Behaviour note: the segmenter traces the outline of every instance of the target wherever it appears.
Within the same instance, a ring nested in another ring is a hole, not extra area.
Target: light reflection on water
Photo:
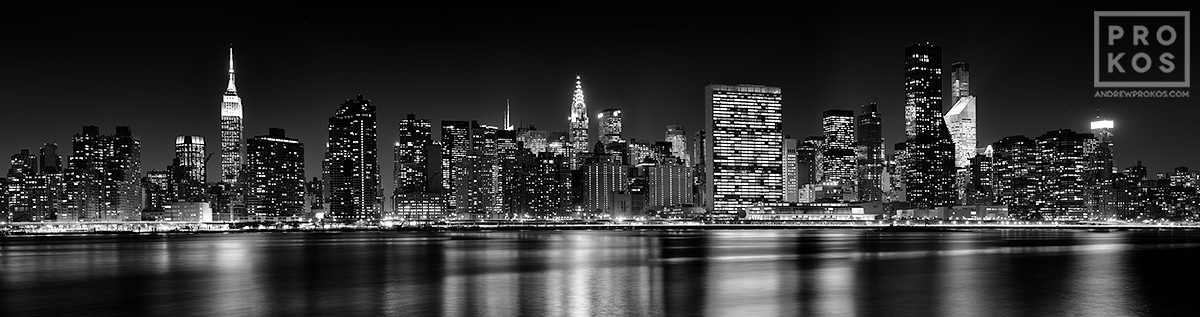
[[[0,316],[60,315],[453,315],[519,316],[664,315],[694,316],[851,315],[979,316],[988,315],[1135,315],[1190,314],[1200,307],[1197,301],[1167,290],[1172,285],[1196,285],[1200,278],[1190,274],[1200,257],[1200,232],[989,231],[945,233],[882,233],[852,230],[737,230],[729,231],[624,232],[588,231],[413,233],[409,232],[204,234],[163,236],[17,237],[0,240]]]

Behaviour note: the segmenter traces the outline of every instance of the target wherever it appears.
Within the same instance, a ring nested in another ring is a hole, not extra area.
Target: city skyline
[[[573,76],[581,76],[591,116],[608,107],[624,109],[623,137],[658,140],[665,126],[676,123],[691,133],[702,128],[701,86],[715,83],[773,85],[785,90],[783,133],[797,139],[820,134],[819,115],[828,109],[851,109],[870,102],[880,105],[886,148],[902,140],[903,108],[897,52],[914,43],[928,41],[944,48],[943,72],[955,61],[969,61],[977,72],[971,92],[981,97],[977,138],[981,147],[1011,135],[1035,136],[1063,128],[1085,133],[1098,108],[1104,118],[1114,120],[1116,168],[1124,168],[1142,160],[1152,174],[1195,164],[1154,138],[1182,116],[1146,118],[1138,107],[1167,105],[1166,111],[1185,111],[1186,98],[1093,98],[1087,81],[1065,81],[1075,74],[1063,75],[1065,89],[1041,89],[1010,78],[1041,77],[1029,69],[1047,65],[1039,58],[999,64],[1022,54],[988,54],[991,44],[959,39],[958,33],[977,34],[978,38],[1025,38],[1017,44],[1047,42],[1048,36],[1023,31],[1030,26],[1005,31],[982,26],[951,30],[915,22],[896,31],[879,27],[904,15],[862,11],[863,17],[880,17],[881,21],[847,27],[846,37],[862,39],[829,41],[850,46],[848,56],[834,57],[829,64],[847,69],[836,72],[803,61],[812,55],[787,53],[805,43],[800,40],[758,48],[719,51],[772,57],[735,67],[667,61],[667,55],[690,61],[721,55],[717,53],[674,54],[684,49],[668,47],[710,32],[737,34],[743,29],[715,30],[703,19],[672,17],[634,19],[639,27],[651,26],[649,34],[616,41],[635,28],[602,24],[579,28],[577,50],[553,52],[545,48],[566,39],[552,39],[548,31],[519,34],[551,18],[505,25],[501,30],[467,37],[534,54],[506,53],[496,60],[468,54],[430,60],[438,51],[424,48],[413,54],[387,55],[408,46],[385,41],[370,42],[357,53],[338,52],[337,39],[362,39],[350,31],[369,30],[369,36],[415,22],[372,22],[357,26],[335,26],[329,16],[309,13],[250,21],[248,16],[178,22],[151,19],[164,30],[137,29],[122,38],[95,31],[69,35],[48,27],[40,35],[61,35],[81,46],[67,57],[53,52],[27,59],[28,52],[8,52],[11,58],[26,61],[14,69],[22,78],[5,77],[3,86],[14,96],[11,114],[18,121],[3,128],[7,136],[0,144],[11,153],[53,142],[63,148],[80,126],[95,125],[108,132],[115,126],[130,126],[143,145],[143,170],[165,169],[173,157],[172,140],[181,135],[197,135],[211,140],[207,152],[219,151],[215,95],[226,89],[225,50],[232,43],[237,60],[238,93],[245,105],[245,135],[260,135],[275,127],[287,129],[299,141],[315,145],[305,148],[306,178],[319,176],[325,116],[343,99],[361,93],[379,106],[379,153],[390,153],[400,119],[409,112],[438,123],[443,120],[478,120],[481,124],[502,125],[501,109],[511,104],[513,125],[535,125],[539,130],[566,131]],[[1067,38],[1065,43],[1080,43],[1062,52],[1088,51],[1091,10],[1045,12],[1063,16],[1064,30],[1082,31],[1079,39]],[[743,34],[749,38],[808,35],[826,40],[838,37],[775,22],[757,22],[748,27],[762,32]],[[121,88],[134,87],[147,98],[119,99],[105,92],[114,81],[93,80],[113,67],[123,66]],[[1090,65],[1075,65],[1067,59],[1049,65],[1080,70],[1079,78],[1087,78]],[[97,30],[129,30],[134,26],[105,20]],[[1018,121],[1013,117],[1023,109],[1042,111],[1045,115]],[[437,43],[436,36],[411,34],[416,43]],[[180,39],[155,38],[155,32],[181,31]],[[465,26],[435,34],[461,34],[480,29]],[[599,139],[597,122],[589,124],[589,140]],[[220,179],[218,166],[208,165],[208,179]],[[851,84],[846,75],[871,77],[861,84]],[[228,21],[240,22],[203,32],[201,28]],[[18,43],[39,41],[29,33],[16,38]],[[380,163],[380,175],[391,175],[391,164]],[[287,35],[296,47],[268,35]],[[385,177],[384,193],[394,188],[390,177]],[[839,23],[833,17],[805,23]],[[619,45],[603,46],[595,42],[615,41]],[[598,17],[585,14],[583,21],[597,21]],[[454,95],[433,96],[450,88]],[[428,58],[434,66],[416,67]],[[268,27],[275,22],[295,28]]]

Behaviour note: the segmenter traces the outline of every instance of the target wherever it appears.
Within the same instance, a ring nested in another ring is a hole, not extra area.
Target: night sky
[[[1200,167],[1193,126],[1199,111],[1193,98],[1095,98],[1092,83],[1092,8],[1020,10],[985,8],[925,13],[905,8],[788,9],[768,4],[742,7],[731,3],[706,8],[700,3],[686,3],[686,8],[624,4],[572,7],[501,6],[450,8],[283,8],[266,12],[233,7],[226,10],[166,10],[157,14],[79,9],[51,14],[32,9],[8,10],[0,82],[5,121],[0,126],[0,155],[6,157],[26,147],[34,152],[44,142],[58,143],[64,159],[70,155],[70,138],[85,125],[97,125],[108,135],[119,125],[129,125],[142,142],[143,170],[165,169],[172,157],[176,135],[203,135],[209,152],[219,152],[219,106],[226,83],[227,47],[234,45],[238,91],[243,101],[246,138],[264,134],[276,126],[304,143],[308,178],[319,175],[329,119],[342,101],[360,93],[377,105],[381,167],[386,192],[391,192],[391,144],[396,138],[397,121],[409,113],[433,120],[474,120],[500,126],[506,100],[511,100],[513,122],[548,130],[566,130],[575,74],[582,75],[595,142],[598,110],[623,108],[625,137],[661,140],[667,124],[682,124],[690,135],[703,126],[703,89],[709,83],[782,86],[785,134],[798,138],[820,134],[820,113],[829,109],[852,109],[867,103],[879,103],[888,151],[903,138],[903,50],[907,45],[928,41],[943,48],[945,95],[949,96],[949,64],[957,60],[971,63],[971,92],[977,96],[980,146],[1010,135],[1038,136],[1052,129],[1086,131],[1097,110],[1116,121],[1116,161],[1123,168],[1141,159],[1154,174],[1180,166]],[[218,154],[208,164],[209,181],[219,179]]]

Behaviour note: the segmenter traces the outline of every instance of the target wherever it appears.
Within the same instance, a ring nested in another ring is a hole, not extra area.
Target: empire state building
[[[243,161],[244,146],[243,141],[243,117],[241,100],[237,93],[235,85],[235,78],[232,47],[230,48],[227,89],[223,95],[223,100],[221,106],[221,181],[231,184],[238,183]]]

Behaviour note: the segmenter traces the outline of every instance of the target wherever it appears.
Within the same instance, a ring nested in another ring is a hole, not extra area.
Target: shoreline
[[[176,230],[156,231],[106,230],[84,231],[42,232],[5,232],[0,238],[60,236],[120,235],[135,236],[150,236],[206,234],[267,233],[306,233],[333,234],[351,232],[478,232],[529,231],[612,231],[616,232],[631,231],[693,231],[716,230],[826,230],[835,229],[866,230],[879,232],[969,232],[1011,230],[1083,231],[1092,232],[1138,231],[1200,231],[1200,226],[1129,226],[1107,225],[894,225],[854,225],[788,224],[771,225],[759,224],[708,224],[704,225],[581,225],[559,226],[474,226],[438,227],[355,228],[301,229],[256,229],[234,230]]]

